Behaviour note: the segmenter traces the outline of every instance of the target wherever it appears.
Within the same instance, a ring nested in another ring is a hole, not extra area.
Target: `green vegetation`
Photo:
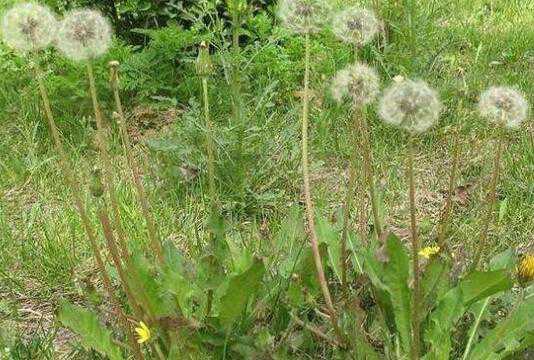
[[[504,0],[332,1],[336,10],[357,3],[374,11],[384,24],[379,37],[357,50],[339,41],[329,27],[313,35],[292,34],[279,23],[275,1],[185,1],[156,6],[151,0],[117,1],[113,7],[100,2],[49,0],[45,3],[60,13],[75,7],[99,5],[117,31],[108,53],[91,61],[96,86],[91,90],[86,64],[71,61],[50,47],[36,57],[20,56],[0,41],[0,359],[123,359],[391,359],[420,358],[431,359],[517,359],[528,357],[534,344],[533,285],[515,278],[518,260],[534,250],[534,129],[531,114],[519,130],[504,133],[500,176],[493,169],[501,133],[478,114],[479,93],[496,84],[517,87],[534,104],[534,2]],[[424,80],[438,92],[444,107],[437,125],[414,139],[381,121],[374,104],[356,112],[347,104],[337,104],[330,94],[331,78],[352,62],[356,58],[376,69],[384,89],[398,76]],[[42,100],[38,79],[47,93],[68,159],[61,159]],[[311,200],[307,198],[302,179],[302,117],[307,119]],[[150,338],[138,346],[134,337],[141,321],[149,327]],[[410,208],[410,158],[414,168],[415,214]],[[440,245],[436,255],[414,256],[419,248]],[[18,0],[0,0],[0,18]],[[316,268],[320,256],[327,283],[317,281]],[[73,192],[64,164],[82,188]],[[86,229],[95,229],[98,251],[94,251]],[[90,218],[85,225],[82,220],[75,194]],[[314,253],[308,242],[313,229],[319,242]],[[412,245],[412,228],[417,228],[420,244]],[[303,91],[305,72],[309,74],[309,91]],[[421,271],[412,270],[413,260],[419,259]],[[359,118],[366,122],[364,130],[354,124]],[[487,200],[495,183],[495,201]],[[458,169],[451,183],[451,168]],[[102,267],[94,255],[102,254]]]

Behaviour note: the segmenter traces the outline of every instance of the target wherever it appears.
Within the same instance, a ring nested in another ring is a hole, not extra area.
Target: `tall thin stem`
[[[203,76],[201,82],[202,80],[203,97],[204,105],[204,111],[205,123],[207,131],[206,136],[206,146],[208,161],[208,170],[210,202],[211,211],[213,212],[216,207],[216,196],[215,173],[215,157],[214,152],[213,129],[213,125],[210,118],[209,93],[208,90],[208,80],[206,76]]]
[[[129,285],[127,277],[125,273],[123,265],[121,262],[119,252],[116,246],[116,243],[112,228],[110,224],[109,217],[107,213],[107,209],[102,206],[98,211],[98,217],[102,226],[103,231],[105,240],[106,240],[111,257],[120,279],[125,293],[129,302],[136,313],[137,313],[139,317],[142,313],[140,308],[133,294]]]
[[[110,63],[111,79],[111,85],[114,95],[116,109],[119,119],[119,125],[121,137],[127,159],[130,169],[133,181],[147,226],[149,240],[152,248],[155,252],[160,262],[163,262],[163,250],[159,233],[146,193],[141,177],[139,165],[133,155],[131,141],[126,126],[126,122],[119,91],[118,63]]]
[[[347,184],[346,195],[344,206],[343,215],[344,215],[341,242],[341,257],[342,283],[346,289],[347,285],[347,263],[348,253],[347,246],[348,236],[350,217],[350,213],[352,205],[352,199],[354,195],[356,186],[356,175],[358,147],[358,138],[361,130],[360,119],[358,115],[362,115],[360,109],[354,109],[354,113],[352,121],[350,134],[351,154],[349,160],[349,176]],[[358,193],[359,196],[363,195]]]
[[[75,206],[79,214],[85,231],[90,243],[97,266],[103,281],[104,287],[110,299],[114,305],[115,310],[118,315],[122,325],[126,332],[135,355],[137,359],[143,359],[137,344],[133,338],[133,334],[125,316],[115,297],[111,283],[111,280],[106,270],[97,241],[95,233],[86,211],[85,205],[81,197],[81,188],[72,171],[54,118],[51,108],[47,90],[43,80],[43,73],[36,59],[34,64],[36,72],[36,77],[38,82],[38,86],[45,112],[56,150],[59,155],[59,164],[67,183],[71,190]]]
[[[363,112],[361,119],[361,128],[363,152],[363,159],[365,174],[371,205],[373,215],[374,227],[374,231],[377,239],[380,239],[382,234],[382,226],[380,218],[379,208],[376,188],[375,181],[375,177],[373,165],[373,157],[369,126],[365,115]]]
[[[460,145],[459,134],[453,133],[453,143],[452,148],[453,156],[453,160],[449,177],[448,192],[445,205],[443,212],[442,218],[440,223],[438,235],[438,244],[442,250],[446,245],[445,241],[448,230],[450,223],[451,212],[452,214],[454,192],[457,180],[459,163],[460,155]]]
[[[87,61],[87,74],[89,79],[90,93],[93,105],[95,118],[97,126],[97,130],[96,134],[97,140],[97,145],[100,151],[100,155],[104,166],[104,188],[108,191],[109,195],[114,217],[114,222],[115,228],[118,234],[118,241],[122,256],[128,261],[129,257],[129,253],[125,238],[125,235],[122,227],[120,214],[115,187],[113,177],[112,168],[109,155],[108,143],[98,99],[93,68],[91,62]]]
[[[112,229],[110,224],[109,217],[105,208],[98,209],[98,216],[102,226],[104,234],[113,262],[121,280],[123,288],[128,300],[138,317],[142,317],[142,312],[131,291],[123,267],[119,258],[119,252],[117,248]],[[128,337],[131,338],[130,342],[137,344],[133,349],[136,358],[142,357],[142,355],[138,344],[135,340],[130,326],[128,324]]]
[[[420,300],[420,278],[419,255],[420,246],[417,227],[416,216],[416,195],[414,175],[414,161],[413,136],[410,134],[408,142],[408,166],[409,190],[411,225],[412,249],[413,280],[412,313],[412,358],[415,360],[419,360],[420,346],[420,324],[419,307],[421,303]]]
[[[233,64],[231,80],[232,100],[233,114],[235,125],[237,128],[237,161],[239,172],[239,188],[241,200],[244,200],[245,194],[245,167],[243,163],[244,139],[246,130],[245,126],[246,126],[243,116],[243,102],[241,90],[240,68],[239,64],[240,46],[240,40],[241,22],[239,14],[235,13],[232,16],[232,48]],[[234,11],[239,11],[238,9],[234,9]]]
[[[338,324],[337,313],[334,307],[323,268],[319,246],[319,241],[315,226],[314,209],[311,196],[310,177],[308,147],[309,108],[309,89],[310,67],[310,36],[306,33],[305,40],[305,63],[304,86],[302,117],[302,162],[303,174],[304,192],[309,235],[318,281],[330,316],[330,320],[340,343],[344,343],[342,334]]]
[[[486,212],[480,235],[480,239],[478,243],[472,265],[471,266],[471,271],[477,268],[481,259],[482,253],[486,247],[488,236],[489,228],[492,222],[497,196],[496,192],[498,180],[500,174],[501,160],[503,151],[505,136],[503,129],[499,129],[500,131],[496,153],[495,154],[493,170],[490,183],[487,197]]]

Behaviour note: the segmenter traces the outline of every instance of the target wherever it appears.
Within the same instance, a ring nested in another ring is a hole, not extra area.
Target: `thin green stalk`
[[[239,57],[241,48],[239,43],[240,39],[239,35],[241,30],[239,14],[232,14],[233,18],[232,23],[232,51],[233,61],[231,81],[232,102],[234,122],[237,127],[237,162],[239,170],[239,188],[241,200],[243,201],[245,197],[245,167],[243,163],[243,157],[244,141],[246,126],[242,113],[243,103],[241,88],[240,70]],[[238,11],[238,9],[234,9],[234,11]]]
[[[213,126],[210,117],[209,95],[208,88],[208,80],[206,76],[203,76],[202,79],[203,98],[204,104],[204,111],[205,123],[207,131],[206,136],[206,146],[208,161],[208,174],[209,182],[210,206],[212,213],[216,208],[216,196],[215,173],[215,158],[214,151],[213,130]]]
[[[319,241],[315,226],[314,209],[311,196],[308,145],[309,107],[309,89],[310,67],[310,36],[306,33],[305,40],[305,63],[304,86],[302,117],[302,159],[303,175],[304,191],[306,210],[306,214],[310,239],[310,243],[312,250],[318,280],[329,314],[332,325],[340,343],[344,344],[344,338],[338,324],[337,312],[334,307],[322,263],[319,247]]]
[[[471,271],[477,268],[480,262],[482,254],[486,247],[489,229],[494,213],[497,195],[496,192],[499,175],[500,173],[501,161],[503,150],[505,137],[505,133],[503,129],[500,129],[500,133],[497,146],[497,149],[494,160],[494,165],[488,192],[486,212],[480,236],[480,238],[475,251],[475,256],[471,267]]]
[[[348,234],[350,218],[350,214],[352,205],[352,199],[354,195],[356,186],[356,175],[358,147],[358,143],[357,139],[361,130],[360,127],[360,120],[357,115],[362,113],[356,108],[352,121],[350,137],[351,141],[351,153],[349,161],[349,178],[347,183],[346,196],[344,204],[342,237],[341,238],[341,261],[342,283],[346,289],[347,285],[347,260],[348,256],[347,249]],[[363,194],[358,193],[357,196],[361,196]]]
[[[122,257],[128,261],[129,257],[129,253],[125,238],[125,235],[122,227],[120,214],[115,187],[113,177],[112,168],[109,156],[109,152],[106,133],[104,127],[103,120],[99,104],[98,99],[93,68],[91,62],[87,61],[87,72],[90,88],[90,93],[93,105],[95,118],[97,126],[97,130],[96,134],[97,140],[97,145],[100,151],[100,155],[103,163],[104,187],[106,191],[109,195],[114,217],[113,219],[115,229],[118,235],[118,241]]]
[[[121,137],[127,159],[130,169],[133,181],[147,226],[149,240],[152,248],[154,249],[159,261],[163,263],[163,250],[160,235],[153,215],[151,209],[141,177],[139,165],[133,155],[131,141],[126,126],[126,122],[119,91],[118,62],[110,62],[111,80],[111,86],[113,91],[116,109],[119,119],[119,125]]]
[[[118,248],[117,249],[115,238],[110,223],[106,207],[102,206],[98,210],[97,214],[101,224],[106,242],[114,265],[116,269],[124,291],[130,304],[139,317],[141,313],[142,313],[138,303],[129,285],[127,277],[124,270],[124,267],[121,261]]]
[[[377,239],[380,239],[382,235],[382,226],[380,218],[374,171],[373,164],[373,158],[369,127],[365,113],[362,113],[361,120],[361,127],[363,154],[365,175],[370,199],[373,216],[374,226],[374,231]]]
[[[448,230],[450,223],[450,219],[453,207],[453,200],[455,188],[457,180],[459,163],[460,155],[460,145],[459,134],[453,133],[453,143],[452,148],[453,156],[453,160],[449,178],[448,192],[444,209],[442,217],[440,224],[438,235],[438,244],[441,249],[445,249],[446,245],[445,241]]]
[[[71,190],[75,206],[82,221],[82,224],[89,240],[97,266],[103,281],[104,287],[108,295],[114,306],[123,327],[128,337],[133,336],[126,318],[115,297],[111,283],[110,277],[107,273],[96,238],[95,233],[86,211],[84,202],[81,197],[81,189],[79,184],[72,172],[69,163],[51,108],[47,90],[43,80],[43,73],[36,60],[35,67],[39,90],[43,103],[46,115],[56,150],[59,155],[59,164],[67,183]],[[136,341],[130,341],[136,359],[143,359],[142,355],[139,356],[140,352],[136,347]]]
[[[420,297],[420,279],[419,254],[420,246],[417,229],[416,216],[416,196],[414,174],[414,153],[413,144],[414,140],[411,134],[408,141],[408,166],[409,190],[411,224],[412,246],[413,283],[412,310],[412,358],[415,360],[419,360],[420,348],[420,321],[419,308],[421,304]]]
[[[471,330],[467,344],[462,357],[462,360],[466,360],[468,356],[474,341],[475,335],[477,332],[483,315],[489,303],[491,297],[487,297],[484,301],[482,307],[476,317],[475,322],[472,329]]]

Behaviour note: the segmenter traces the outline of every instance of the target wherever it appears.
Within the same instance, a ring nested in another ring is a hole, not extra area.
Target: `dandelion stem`
[[[310,242],[314,259],[318,281],[330,316],[330,320],[340,343],[344,343],[342,334],[338,324],[336,311],[334,307],[323,268],[319,246],[319,242],[315,227],[314,209],[311,197],[308,146],[309,107],[309,89],[310,67],[310,35],[306,32],[305,41],[305,63],[304,86],[303,98],[302,121],[302,160],[303,174],[304,192]]]
[[[96,238],[95,233],[88,216],[81,195],[81,189],[79,184],[72,172],[69,163],[51,108],[47,90],[43,80],[43,73],[36,60],[34,63],[37,81],[39,90],[56,150],[59,155],[59,163],[67,183],[71,189],[72,194],[75,206],[82,221],[82,224],[89,240],[97,266],[103,281],[104,287],[110,299],[114,305],[115,310],[118,315],[122,325],[126,332],[131,344],[132,348],[137,359],[143,359],[130,327],[124,314],[118,302],[115,297],[109,276],[105,268],[104,264]]]
[[[102,226],[104,237],[108,246],[109,251],[112,259],[113,264],[114,264],[122,284],[125,293],[127,297],[129,302],[138,315],[142,313],[138,304],[131,290],[122,264],[120,258],[119,252],[117,248],[112,228],[111,227],[106,207],[102,206],[98,211],[98,217]]]
[[[125,152],[132,176],[133,181],[147,226],[148,234],[151,245],[157,256],[159,261],[163,263],[163,252],[160,235],[152,213],[146,192],[142,181],[138,163],[133,155],[131,141],[126,126],[126,122],[119,91],[118,63],[110,63],[111,79],[111,85],[114,95],[116,108],[119,119],[119,125],[121,137]]]
[[[113,262],[118,273],[126,295],[130,304],[136,313],[138,317],[141,317],[142,311],[136,301],[130,288],[119,257],[119,252],[117,248],[112,229],[110,223],[106,208],[100,208],[98,211],[98,216],[102,226],[104,234]],[[143,358],[138,344],[135,340],[134,336],[129,325],[127,325],[128,331],[128,337],[131,344],[135,344],[132,349],[136,358]],[[127,324],[127,319],[121,319],[121,321],[125,321]]]
[[[497,196],[496,192],[498,180],[500,173],[501,161],[505,137],[505,133],[502,128],[500,131],[494,162],[493,170],[490,183],[487,197],[486,212],[478,244],[475,252],[475,256],[470,270],[475,270],[479,265],[483,251],[485,250],[488,237],[489,228],[492,221]]]
[[[413,145],[414,140],[411,134],[408,141],[408,166],[409,190],[411,225],[412,249],[412,255],[413,275],[414,279],[413,284],[412,309],[412,358],[415,360],[419,360],[420,328],[419,308],[420,304],[420,281],[419,254],[420,245],[417,231],[416,214],[416,197],[414,173],[414,143]]]
[[[93,67],[89,60],[87,63],[87,74],[89,79],[90,93],[92,100],[97,128],[96,136],[97,138],[97,145],[99,149],[104,168],[103,174],[104,178],[104,187],[107,191],[109,195],[113,212],[115,229],[118,235],[118,241],[122,256],[127,262],[129,258],[129,254],[120,218],[120,214],[113,177],[112,169],[108,151],[107,136],[105,132],[102,116],[98,100]]]
[[[245,167],[243,163],[243,154],[245,131],[245,123],[242,112],[243,104],[241,90],[241,84],[239,63],[240,47],[239,41],[240,39],[239,35],[241,30],[240,27],[240,22],[238,14],[232,14],[232,47],[233,65],[231,77],[232,104],[234,121],[237,128],[237,163],[239,166],[239,188],[241,201],[244,201],[245,195]]]
[[[354,195],[356,187],[356,175],[358,147],[358,142],[357,140],[361,131],[360,120],[358,115],[362,115],[360,109],[354,109],[354,113],[351,126],[350,138],[351,148],[351,154],[349,160],[349,178],[347,184],[346,196],[344,206],[343,217],[343,225],[341,241],[341,257],[342,283],[346,289],[347,285],[347,263],[348,253],[347,246],[350,217],[350,213],[352,204],[352,199]],[[363,196],[359,192],[357,196]],[[361,207],[358,211],[362,211]]]
[[[361,127],[364,167],[371,205],[373,215],[374,227],[374,231],[377,239],[380,239],[382,234],[382,227],[380,218],[376,187],[374,178],[375,178],[373,167],[373,157],[370,136],[370,131],[367,119],[365,113],[362,113],[361,120]]]
[[[204,111],[205,123],[207,131],[206,136],[206,146],[208,161],[208,170],[210,202],[211,212],[213,212],[216,208],[216,196],[215,173],[215,158],[214,151],[213,130],[213,126],[210,117],[209,95],[208,88],[208,80],[206,76],[202,76],[202,83],[204,106]]]
[[[438,236],[438,244],[441,250],[446,247],[446,242],[445,244],[446,237],[450,223],[450,218],[452,211],[453,207],[453,203],[454,191],[456,184],[457,180],[459,163],[460,155],[460,145],[459,134],[454,133],[453,136],[453,146],[452,144],[453,160],[449,180],[448,188],[448,192],[444,209],[439,229]]]

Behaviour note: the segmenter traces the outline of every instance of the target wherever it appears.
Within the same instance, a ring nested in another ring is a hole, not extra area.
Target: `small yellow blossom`
[[[534,280],[534,253],[530,253],[525,255],[520,262],[518,266],[518,278],[521,283],[526,284]]]
[[[434,246],[430,247],[426,247],[422,249],[419,251],[419,255],[427,259],[436,254],[440,251],[440,247],[438,246]]]
[[[140,344],[141,344],[151,339],[151,334],[150,330],[147,326],[143,321],[140,321],[139,326],[140,324],[140,327],[136,327],[135,330],[138,335],[138,340],[136,341]]]

